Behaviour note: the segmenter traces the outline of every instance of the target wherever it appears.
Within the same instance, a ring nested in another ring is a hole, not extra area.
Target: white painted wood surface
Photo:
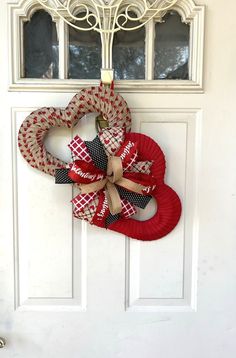
[[[69,186],[55,186],[51,178],[30,168],[20,156],[16,146],[17,129],[23,119],[32,109],[44,106],[65,106],[74,94],[66,91],[54,93],[35,92],[8,92],[12,69],[8,55],[9,35],[7,31],[8,14],[5,0],[0,3],[1,28],[0,35],[0,69],[1,73],[0,90],[1,114],[0,139],[0,211],[1,215],[0,246],[0,336],[5,337],[7,344],[0,352],[2,358],[131,358],[157,358],[231,358],[235,357],[236,279],[235,257],[236,245],[235,235],[236,229],[236,199],[235,82],[234,73],[236,50],[233,40],[236,34],[235,23],[236,3],[232,0],[223,5],[226,16],[222,16],[222,1],[204,0],[207,7],[205,41],[204,94],[187,94],[123,93],[132,110],[133,120],[133,130],[145,133],[157,140],[165,152],[167,161],[166,181],[179,193],[183,203],[183,215],[178,226],[167,238],[151,243],[141,243],[127,240],[121,235],[83,224],[77,220],[72,220],[70,201],[73,194]],[[47,145],[63,158],[69,158],[65,146],[72,134],[63,129],[50,134]],[[76,129],[83,137],[91,138],[95,132],[92,118],[88,118]]]

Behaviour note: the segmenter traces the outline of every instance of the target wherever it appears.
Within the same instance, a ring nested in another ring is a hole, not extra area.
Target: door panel
[[[15,265],[16,306],[23,309],[34,304],[36,309],[46,305],[51,306],[65,305],[80,309],[84,308],[85,286],[85,254],[86,250],[85,235],[85,224],[72,218],[72,209],[71,200],[73,196],[73,188],[69,185],[56,185],[53,178],[31,168],[25,161],[17,149],[17,138],[19,127],[24,119],[33,109],[26,109],[13,108],[12,113],[13,159],[14,199]],[[67,145],[71,139],[73,132],[63,129],[51,130],[46,141],[47,147],[63,159],[67,160],[69,156]]]
[[[197,233],[197,206],[198,194],[198,171],[200,156],[199,150],[200,132],[202,113],[197,110],[191,111],[187,109],[145,109],[133,111],[132,115],[134,122],[134,130],[148,135],[158,142],[165,154],[167,168],[166,173],[166,183],[172,187],[180,196],[183,206],[182,217],[177,227],[163,240],[146,244],[134,241],[130,241],[127,246],[128,256],[127,271],[129,286],[128,303],[128,309],[134,310],[179,310],[188,310],[195,309],[196,301],[196,283]]]

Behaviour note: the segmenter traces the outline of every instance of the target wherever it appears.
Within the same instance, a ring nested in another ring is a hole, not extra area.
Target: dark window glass
[[[29,78],[58,78],[58,41],[57,37],[56,26],[51,17],[48,13],[42,10],[40,10],[34,13],[30,21],[24,23],[23,31],[24,33],[23,42],[24,40],[24,77]]]
[[[114,37],[113,52],[113,58],[114,78],[120,80],[145,79],[145,28],[144,26],[136,30],[131,31],[127,31],[121,30],[115,33]],[[136,21],[128,21],[124,27],[134,27],[140,24]],[[134,18],[136,16],[132,13],[129,15]]]
[[[182,23],[180,15],[176,12],[172,11],[167,14],[164,18],[164,23],[156,23],[155,28],[155,56],[154,79],[182,79],[186,80],[189,79],[189,32],[190,28],[188,24]]]
[[[102,66],[101,53],[101,43],[100,34],[94,30],[88,31],[83,31],[77,30],[73,27],[69,27],[69,59],[68,78],[81,79],[100,79],[100,70]],[[79,27],[84,28],[89,26],[86,21],[80,21],[76,23]]]

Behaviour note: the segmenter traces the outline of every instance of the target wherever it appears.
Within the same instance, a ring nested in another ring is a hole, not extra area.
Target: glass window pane
[[[56,28],[56,24],[52,20],[51,16],[43,10],[40,10],[34,13],[30,21],[24,23],[23,27],[24,55],[24,78],[58,78],[58,52],[59,52],[57,35]]]
[[[113,50],[113,61],[114,75],[115,79],[122,80],[145,79],[145,26],[133,31],[125,31],[121,30],[115,33],[114,37]],[[134,27],[140,24],[138,22],[132,21],[128,21],[124,27]],[[134,13],[129,15],[132,17],[135,17]]]
[[[100,79],[100,70],[102,66],[101,51],[101,43],[100,34],[94,30],[88,31],[79,31],[74,28],[69,26],[69,59],[68,78],[77,79]],[[88,27],[87,21],[77,21],[78,26],[84,28]]]
[[[172,11],[167,14],[164,18],[164,23],[156,23],[155,28],[155,55],[154,78],[157,79],[182,79],[186,80],[189,79],[189,34],[190,28],[188,24],[182,23],[180,15],[176,12]]]

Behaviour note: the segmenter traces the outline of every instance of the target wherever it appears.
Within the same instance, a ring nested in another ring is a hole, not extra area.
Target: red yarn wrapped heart
[[[134,142],[139,142],[139,152],[140,160],[153,160],[152,169],[152,173],[156,180],[157,187],[152,194],[152,197],[156,200],[158,207],[156,214],[151,218],[145,221],[140,221],[132,218],[126,219],[120,219],[109,226],[109,229],[123,234],[129,237],[145,241],[150,241],[162,238],[172,231],[178,222],[181,214],[181,203],[178,196],[174,190],[164,183],[165,167],[165,160],[163,152],[155,141],[143,134],[133,133],[126,134],[126,138]]]

